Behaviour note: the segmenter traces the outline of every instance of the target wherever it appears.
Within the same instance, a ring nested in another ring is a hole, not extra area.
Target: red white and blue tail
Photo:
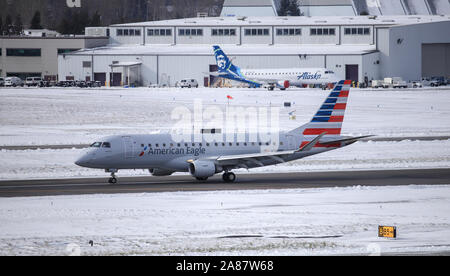
[[[351,85],[351,81],[347,80],[342,80],[337,84],[310,122],[298,129],[303,135],[303,140],[299,148],[301,148],[313,140],[319,135],[324,134],[322,140],[330,140],[339,139],[341,132],[343,122],[348,98]],[[314,147],[339,147],[341,144],[328,144],[324,145],[319,142]]]

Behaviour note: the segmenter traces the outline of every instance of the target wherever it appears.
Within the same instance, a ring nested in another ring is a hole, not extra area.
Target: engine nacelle
[[[189,170],[190,174],[194,177],[199,177],[201,178],[210,177],[219,172],[214,162],[212,161],[203,161],[200,160],[192,162],[189,166]]]
[[[149,172],[154,176],[169,176],[173,174],[175,172],[173,171],[163,169],[153,168],[154,169],[149,169]]]
[[[287,80],[283,81],[279,81],[278,84],[279,86],[285,89],[289,88],[290,86],[290,82]]]

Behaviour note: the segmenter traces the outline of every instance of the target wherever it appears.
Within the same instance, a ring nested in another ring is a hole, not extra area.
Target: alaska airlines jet
[[[234,65],[219,46],[213,46],[215,56],[218,68],[218,73],[213,75],[215,76],[246,83],[253,87],[258,87],[265,86],[270,90],[274,90],[275,87],[285,90],[287,88],[292,85],[295,86],[314,84],[326,85],[330,83],[335,83],[340,80],[333,71],[323,68],[300,68],[278,69],[242,69]]]
[[[210,142],[202,135],[202,142],[184,141],[180,142],[174,140],[171,134],[134,135],[113,136],[104,138],[97,142],[93,143],[85,154],[74,163],[80,166],[98,169],[102,169],[112,174],[109,183],[117,183],[115,174],[118,170],[127,169],[148,169],[153,176],[166,176],[178,172],[188,172],[199,181],[204,181],[218,173],[223,173],[223,181],[228,182],[235,182],[236,176],[231,170],[242,168],[248,169],[278,164],[298,159],[347,146],[369,136],[353,137],[341,136],[341,129],[350,88],[351,81],[340,81],[322,105],[309,123],[287,132],[275,133],[276,141],[262,141],[259,136],[254,142],[250,140],[251,135],[246,135],[244,142]]]

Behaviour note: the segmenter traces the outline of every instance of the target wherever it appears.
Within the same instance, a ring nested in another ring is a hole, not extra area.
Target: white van
[[[7,77],[5,80],[5,85],[6,87],[10,87],[23,86],[23,82],[20,78],[16,77]]]
[[[198,82],[194,79],[184,79],[180,81],[180,87],[183,88],[191,88],[193,87],[198,88],[199,86]]]
[[[38,86],[42,80],[40,77],[27,77],[25,83],[25,85],[30,86]]]

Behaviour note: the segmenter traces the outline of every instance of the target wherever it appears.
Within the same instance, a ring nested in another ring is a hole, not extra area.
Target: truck
[[[372,80],[371,83],[371,87],[374,88],[381,88],[383,87],[384,81],[382,80]]]
[[[405,80],[404,82],[401,77],[393,77],[391,78],[384,78],[383,84],[383,88],[407,88],[408,86],[408,85]]]

